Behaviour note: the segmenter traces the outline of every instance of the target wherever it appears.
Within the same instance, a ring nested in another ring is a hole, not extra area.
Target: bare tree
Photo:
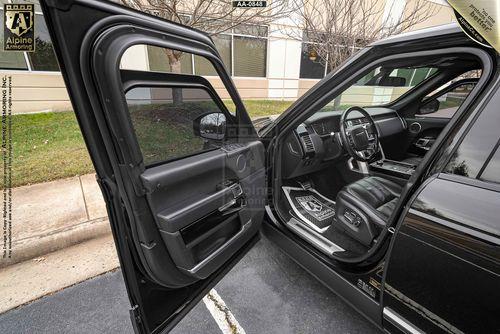
[[[404,2],[404,7],[395,8],[402,2],[388,0],[384,1],[378,0],[295,0],[301,2],[302,6],[297,6],[295,25],[304,31],[304,39],[310,42],[309,56],[311,60],[320,62],[324,65],[328,64],[328,71],[333,70],[357,50],[378,39],[400,33],[426,20],[438,12],[438,7],[429,0],[409,0]],[[387,1],[391,1],[391,6],[388,11],[383,10]],[[402,12],[402,16],[395,18],[392,14],[398,11]],[[303,36],[295,36],[291,37],[302,40]]]
[[[232,0],[118,0],[123,4],[138,10],[150,13],[165,19],[179,23],[205,31],[213,35],[229,31],[233,28],[243,24],[249,23],[266,25],[278,19],[286,17],[295,11],[293,0],[278,0],[268,1],[268,6],[260,8],[234,8],[232,4]],[[181,73],[181,64],[180,59],[182,55],[182,51],[165,49],[166,55],[173,73]]]

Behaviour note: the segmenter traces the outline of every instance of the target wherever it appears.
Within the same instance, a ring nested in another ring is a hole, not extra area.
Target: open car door
[[[212,40],[204,33],[105,1],[89,0],[42,0],[41,4],[70,97],[95,168],[105,201],[131,305],[131,318],[137,333],[157,333],[170,330],[229,270],[257,241],[266,198],[265,184],[264,147],[258,138],[231,79],[228,75]],[[122,54],[129,48],[136,45],[186,52],[212,64],[237,112],[231,113],[210,82],[200,76],[121,69]]]

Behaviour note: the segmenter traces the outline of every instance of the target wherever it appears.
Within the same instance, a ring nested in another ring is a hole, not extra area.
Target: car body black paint
[[[389,307],[414,325],[427,332],[476,333],[494,333],[500,329],[499,306],[500,291],[498,285],[500,274],[500,226],[498,226],[498,206],[500,202],[500,192],[490,190],[462,183],[456,178],[452,180],[438,177],[434,179],[422,190],[399,229],[388,263],[384,286],[384,294],[383,307]]]
[[[466,332],[494,332],[499,330],[498,315],[499,250],[498,245],[498,205],[490,205],[498,200],[498,192],[475,183],[465,182],[443,175],[438,178],[434,175],[424,183],[422,191],[415,198],[409,211],[405,210],[398,230],[392,238],[384,239],[377,251],[362,263],[348,264],[330,259],[296,235],[269,221],[274,219],[268,211],[264,225],[263,234],[272,240],[295,260],[362,313],[372,322],[389,330],[398,330],[382,320],[382,307],[389,307],[416,326],[425,331]],[[100,115],[89,112],[93,107],[86,94],[81,72],[84,67],[89,65],[87,55],[76,52],[85,35],[95,23],[114,13],[123,22],[131,23],[148,18],[151,29],[160,30],[165,23],[157,18],[122,8],[114,4],[88,0],[70,2],[42,0],[41,4],[46,17],[65,81],[96,170],[99,176],[98,180],[104,195],[132,307],[132,318],[138,332],[157,332],[170,330],[189,310],[258,240],[257,235],[241,246],[240,250],[206,280],[200,280],[180,289],[160,287],[149,275],[133,245],[125,208],[130,205],[120,198],[120,191],[130,193],[142,191],[131,183],[117,184],[113,171],[123,172],[109,156],[114,142],[97,130],[105,121]],[[269,149],[279,131],[287,128],[295,119],[338,85],[340,81],[348,80],[355,70],[386,54],[425,51],[448,47],[475,47],[455,25],[444,28],[390,39],[375,43],[351,59],[339,70],[340,76],[329,75],[299,100],[271,126],[263,132],[262,143]],[[199,32],[170,24],[171,34],[191,35],[211,45],[210,39]],[[236,98],[238,120],[248,124],[249,119],[233,86],[229,85],[230,94]],[[450,195],[458,191],[461,195],[476,194],[461,201],[449,202]],[[488,209],[476,211],[478,202],[490,198]],[[74,28],[65,37],[60,33],[65,26]],[[438,158],[447,154],[444,150],[435,151]],[[272,168],[273,159],[267,158],[267,167]],[[273,187],[273,179],[268,177],[269,186]],[[417,185],[424,180],[413,180]],[[77,11],[72,11],[73,6],[79,7]],[[393,243],[389,252],[389,240]],[[469,216],[473,211],[477,217]]]

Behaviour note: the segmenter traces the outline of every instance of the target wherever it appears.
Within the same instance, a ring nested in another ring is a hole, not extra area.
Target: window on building
[[[19,70],[27,70],[28,68],[26,63],[25,54],[24,52],[20,52],[2,51],[3,47],[0,50],[0,69]],[[0,29],[0,40],[3,41],[3,34],[4,30],[2,26]],[[0,10],[0,13],[3,17],[3,10]]]
[[[27,54],[30,61],[32,70],[39,71],[59,71],[59,67],[57,61],[53,47],[48,30],[42,14],[36,14],[35,21],[35,52],[28,52]]]
[[[0,51],[0,69],[9,70],[20,70],[43,71],[59,71],[59,68],[53,47],[44,18],[38,1],[33,1],[19,0],[14,3],[35,3],[35,52],[20,52]],[[0,39],[3,40],[3,27],[0,30]],[[3,6],[0,7],[0,15],[4,16],[3,10]],[[15,1],[2,0],[1,3],[10,3]]]
[[[267,44],[268,28],[264,26],[250,25],[241,25],[234,28],[232,33],[234,57],[233,58],[234,61],[232,71],[232,75],[236,76],[251,77],[265,77],[266,75]]]
[[[25,58],[24,52],[17,52],[3,51],[3,48],[0,48],[0,69],[20,70],[24,70],[28,69]],[[5,0],[0,1],[0,15],[4,18],[3,8],[3,4],[9,2]],[[0,29],[0,40],[3,41],[4,28],[2,26]]]
[[[300,68],[300,78],[309,79],[320,79],[324,77],[326,68],[326,60],[321,57],[316,50],[313,43],[302,43],[301,61]]]
[[[265,77],[267,69],[267,40],[268,28],[264,26],[248,25],[241,25],[228,32],[212,36],[214,42],[224,64],[231,75],[243,77]],[[194,55],[184,55],[181,57],[182,67],[182,73],[186,73],[207,76],[216,76],[217,74],[210,61],[202,57]],[[148,52],[149,68],[154,71],[170,72],[170,68],[163,52],[161,48],[148,46]]]
[[[231,71],[231,35],[221,35],[212,36],[213,40],[221,57],[223,62],[228,70]],[[217,75],[212,65],[208,60],[203,57],[198,56],[194,56],[195,73],[199,75],[209,76],[213,76]]]
[[[234,61],[233,74],[234,76],[253,77],[265,77],[266,75],[267,40],[258,38],[239,36],[233,36],[234,54],[235,52]]]
[[[313,35],[311,32],[303,31],[302,42],[300,72],[300,79],[322,79],[328,72],[329,66],[331,65],[331,61],[337,61],[334,59],[346,59],[356,52],[362,48],[339,45],[336,48],[337,57],[321,56],[318,51],[318,45],[321,45],[322,41],[326,41],[327,37],[325,33]],[[358,38],[355,43],[366,44],[366,42]]]
[[[41,14],[42,10],[40,4],[38,0],[10,0],[11,4],[12,3],[21,4],[25,3],[30,4],[34,4],[35,6],[35,12],[40,12]],[[1,2],[6,3],[10,2],[9,1],[9,0],[4,0]]]

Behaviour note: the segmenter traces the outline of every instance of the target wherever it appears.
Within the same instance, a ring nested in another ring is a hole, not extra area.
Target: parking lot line
[[[223,334],[245,334],[245,330],[241,327],[236,319],[224,302],[215,289],[212,289],[203,299],[204,302],[207,308],[219,327]]]

